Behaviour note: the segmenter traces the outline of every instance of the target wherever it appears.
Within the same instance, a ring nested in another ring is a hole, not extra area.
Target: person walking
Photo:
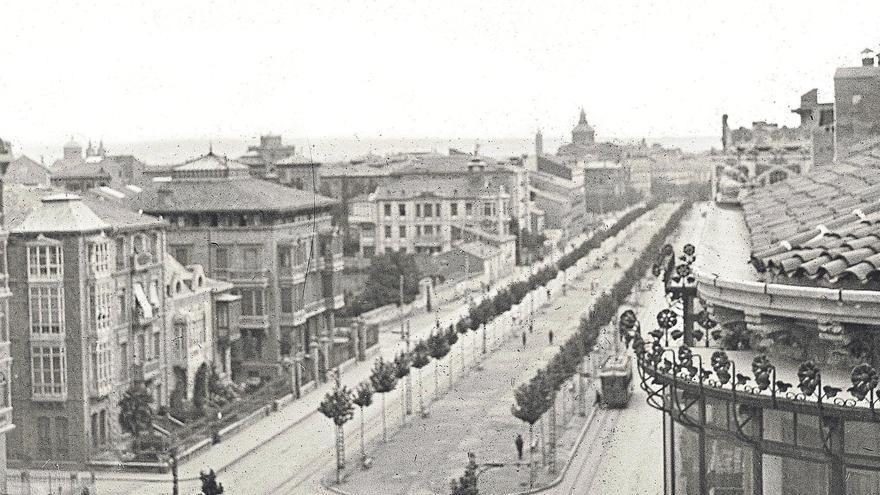
[[[524,349],[526,346],[527,339],[526,334],[526,332],[523,332],[522,335],[522,343]]]
[[[554,333],[551,328],[548,332],[549,343],[552,347],[554,338]]]
[[[523,457],[523,451],[524,441],[521,434],[517,434],[517,435],[514,442],[517,452],[519,462],[520,461],[522,461]]]

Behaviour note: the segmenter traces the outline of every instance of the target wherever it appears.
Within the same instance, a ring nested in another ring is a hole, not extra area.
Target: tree
[[[410,354],[406,352],[400,352],[395,358],[393,364],[395,377],[399,381],[403,379],[409,375],[412,360]],[[406,386],[404,382],[401,388],[402,422],[405,426],[406,407],[405,404],[405,392]]]
[[[207,473],[200,471],[201,489],[201,493],[204,495],[220,495],[224,493],[224,489],[221,483],[218,483],[216,479],[216,475],[213,469],[210,469]]]
[[[346,386],[337,386],[332,392],[328,392],[318,407],[318,411],[333,421],[336,427],[337,478],[337,483],[341,483],[341,473],[344,468],[345,461],[344,450],[344,436],[343,427],[345,423],[352,419],[354,410],[352,393]]]
[[[123,431],[130,433],[135,437],[136,448],[137,447],[141,434],[149,431],[153,421],[153,411],[150,407],[153,401],[152,395],[141,382],[137,382],[130,387],[124,394],[119,403],[119,422]]]
[[[451,495],[479,495],[478,486],[478,477],[477,472],[478,466],[476,463],[475,456],[469,452],[469,461],[465,469],[464,475],[457,480],[451,480]]]
[[[423,397],[422,374],[422,368],[431,362],[428,347],[424,340],[420,340],[413,349],[412,358],[412,366],[418,370],[418,388],[419,410],[422,417],[426,416]]]
[[[445,335],[447,343],[450,347],[450,352],[452,347],[456,344],[458,340],[458,332],[453,324],[450,325]],[[449,388],[452,389],[453,380],[452,363],[453,359],[450,356],[449,365]],[[462,365],[462,375],[464,372],[464,368]]]
[[[206,363],[202,363],[197,370],[194,378],[193,393],[193,402],[200,413],[204,413],[205,404],[208,398],[209,388],[208,383],[209,379],[208,374],[208,368]]]
[[[387,431],[385,413],[385,394],[395,389],[397,379],[395,375],[395,368],[393,364],[384,361],[381,356],[376,359],[371,373],[370,380],[373,390],[377,393],[381,394],[381,400],[383,435],[383,442],[387,442]]]
[[[534,424],[539,420],[545,411],[549,408],[548,393],[546,379],[543,372],[539,371],[527,384],[520,385],[515,391],[515,403],[512,409],[512,413],[516,418],[526,422],[529,426],[529,442],[530,488],[534,486],[535,474],[532,445],[533,441]]]
[[[435,361],[434,371],[435,391],[435,400],[439,390],[438,368],[439,366],[439,360],[445,357],[450,352],[450,346],[447,336],[438,331],[438,332],[430,334],[427,344],[429,354]],[[457,339],[456,332],[451,332]]]
[[[403,276],[403,302],[408,303],[414,300],[419,293],[419,281],[422,276],[416,264],[414,255],[397,252],[389,252],[381,256],[376,256],[372,258],[370,267],[366,270],[367,280],[363,293],[364,304],[368,308],[374,308],[394,303],[398,303],[400,298],[400,277]]]
[[[374,391],[369,381],[363,381],[355,390],[353,399],[353,403],[360,408],[360,444],[362,461],[366,459],[364,431],[364,408],[368,407],[372,404]]]

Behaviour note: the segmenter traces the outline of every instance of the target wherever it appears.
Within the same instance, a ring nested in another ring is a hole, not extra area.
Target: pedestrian
[[[521,434],[517,434],[516,438],[515,439],[515,444],[519,461],[522,461],[523,457],[523,451],[524,441]]]
[[[549,300],[551,297],[551,290],[552,289],[548,288],[546,290],[547,299]]]
[[[553,344],[554,334],[551,328],[548,332],[549,343],[552,347]]]
[[[530,321],[529,328],[529,333],[533,333],[533,321]]]
[[[527,340],[526,333],[527,332],[523,332],[522,335],[522,342],[523,348],[525,348]]]

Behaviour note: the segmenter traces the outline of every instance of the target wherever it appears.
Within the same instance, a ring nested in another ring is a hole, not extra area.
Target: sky
[[[879,2],[779,1],[509,1],[263,1],[155,0],[139,2],[5,0],[0,11],[0,136],[14,142],[64,142],[71,136],[111,141],[252,136],[272,131],[294,137],[392,138],[397,137],[531,137],[538,127],[550,137],[567,136],[582,106],[600,138],[719,135],[722,113],[728,113],[733,127],[763,119],[796,126],[795,109],[803,92],[819,87],[821,101],[831,101],[835,67],[860,64],[859,52],[867,47],[880,51]]]

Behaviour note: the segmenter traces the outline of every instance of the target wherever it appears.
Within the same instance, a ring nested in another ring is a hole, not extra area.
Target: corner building
[[[200,264],[208,277],[233,283],[236,294],[241,297],[239,322],[241,338],[232,344],[231,371],[234,380],[256,382],[278,376],[283,364],[293,362],[295,390],[315,380],[333,366],[333,311],[342,307],[344,303],[339,277],[343,268],[341,243],[331,222],[330,210],[336,202],[329,198],[252,177],[247,165],[210,153],[167,169],[168,175],[145,185],[141,193],[127,197],[138,209],[169,221],[168,252],[182,264]]]

